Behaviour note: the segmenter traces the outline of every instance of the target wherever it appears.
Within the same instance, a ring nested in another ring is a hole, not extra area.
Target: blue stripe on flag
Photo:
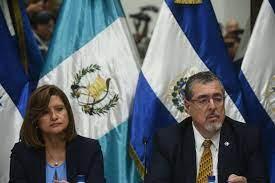
[[[20,5],[25,36],[25,43],[27,48],[29,76],[25,72],[23,66],[20,61],[19,49],[18,44],[18,40],[16,39],[16,35],[12,36],[7,26],[7,24],[1,9],[0,11],[0,38],[1,42],[0,47],[0,57],[1,61],[0,72],[0,80],[1,84],[12,100],[19,110],[23,117],[25,113],[25,109],[27,102],[28,98],[32,90],[36,88],[36,86],[41,68],[43,63],[42,58],[35,41],[31,30],[29,21],[27,17],[26,13],[23,8],[22,3]]]
[[[263,139],[265,148],[265,152],[267,156],[269,165],[269,167],[271,167],[270,171],[274,173],[275,171],[275,167],[272,168],[272,165],[275,166],[275,164],[271,164],[272,162],[272,157],[275,158],[275,127],[274,123],[261,104],[258,99],[254,92],[247,81],[242,71],[241,71],[239,76],[241,84],[242,84],[243,88],[243,93],[246,93],[243,95],[244,99],[246,108],[248,112],[248,116],[245,120],[250,124],[261,128],[264,135],[263,134]]]
[[[238,107],[244,118],[246,116],[245,109],[242,100],[241,96],[242,96],[237,73],[229,57],[225,47],[218,23],[217,22],[210,0],[204,0],[202,4],[194,5],[183,5],[175,4],[173,0],[166,0],[166,2],[182,30],[185,34],[191,44],[196,52],[207,67],[211,71],[217,75],[220,79],[224,85],[225,89],[230,96],[233,101]]]
[[[104,136],[99,139],[99,141],[101,145],[102,150],[104,153],[104,167],[106,182],[117,182],[121,183],[140,182],[140,177],[139,177],[137,172],[133,161],[129,156],[127,149],[128,149],[129,136],[128,135],[128,121],[121,123],[120,125],[109,132]],[[118,167],[119,164],[119,169]]]
[[[154,134],[157,129],[165,127],[171,124],[176,123],[176,121],[169,111],[166,108],[155,94],[154,92],[145,78],[142,72],[140,72],[137,88],[137,92],[135,96],[133,113],[131,121],[131,143],[135,151],[143,164],[145,163],[144,152],[144,140],[148,141],[147,148],[146,160],[151,160],[152,144],[152,138]],[[142,106],[151,106],[146,108]],[[147,168],[150,165],[148,164]]]
[[[265,79],[261,81],[260,78],[263,77],[267,78],[272,77],[272,72],[274,75],[274,66],[271,59],[274,54],[271,49],[266,49],[264,46],[266,45],[270,48],[275,45],[273,41],[267,42],[267,41],[272,34],[274,30],[274,20],[275,16],[274,11],[275,0],[265,0],[262,5],[262,8],[258,16],[247,50],[247,53],[245,54],[244,61],[241,72],[239,74],[239,79],[242,86],[244,101],[248,115],[246,119],[247,123],[257,126],[262,130],[264,146],[264,149],[269,167],[270,178],[270,182],[275,182],[275,161],[274,163],[275,155],[275,130],[274,119],[268,114],[263,105],[267,106],[268,102],[267,96],[265,92],[267,86],[266,85],[269,81]],[[255,77],[255,76],[247,73],[256,72],[262,74]],[[261,93],[261,102],[259,100],[255,93],[256,92]],[[273,9],[273,12],[268,12],[270,3]],[[258,68],[262,64],[254,65],[256,63],[262,63],[263,68]],[[263,36],[259,36],[259,31]],[[264,85],[266,87],[258,87]],[[256,80],[256,83],[251,82]],[[248,81],[252,83],[251,86]],[[266,8],[268,5],[268,11]]]
[[[59,27],[63,30],[71,30],[69,31],[55,31],[53,38],[54,41],[57,37],[60,43],[50,47],[47,60],[51,60],[46,63],[41,75],[41,78],[58,65],[88,42],[94,38],[97,34],[113,23],[116,19],[120,17],[124,17],[124,13],[119,0],[82,0],[80,1],[69,1],[64,3],[60,11],[60,16],[57,20],[63,20],[64,18],[68,21],[58,21],[55,27]],[[70,39],[62,39],[62,37],[66,38],[70,37]],[[64,49],[64,45],[66,45],[66,49]],[[60,50],[57,52],[53,50]]]

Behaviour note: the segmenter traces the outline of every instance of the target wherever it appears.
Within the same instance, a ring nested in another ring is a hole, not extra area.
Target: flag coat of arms
[[[67,94],[73,109],[76,124],[77,132],[81,135],[99,140],[103,151],[105,176],[107,182],[118,183],[128,183],[137,181],[138,177],[135,171],[135,167],[128,155],[127,149],[128,139],[128,120],[140,70],[139,59],[132,37],[129,33],[124,14],[119,0],[85,0],[79,1],[69,0],[64,2],[61,8],[54,35],[50,46],[45,65],[42,72],[39,85],[48,84],[53,84],[59,87]]]
[[[0,3],[0,41],[1,39],[0,48],[0,120],[0,141],[1,145],[0,162],[0,182],[8,182],[9,176],[9,165],[11,150],[15,142],[19,142],[19,131],[22,124],[27,102],[30,94],[36,87],[39,77],[40,70],[43,63],[42,57],[39,51],[32,32],[29,21],[24,8],[22,1],[18,0],[10,1],[2,0]]]
[[[176,4],[174,0],[164,0],[160,13],[142,68],[138,83],[134,104],[133,114],[131,122],[131,155],[135,160],[141,174],[145,172],[144,167],[149,167],[152,147],[152,138],[156,130],[173,123],[180,122],[187,117],[184,108],[184,88],[188,77],[198,72],[210,70],[219,77],[223,84],[226,91],[226,100],[225,102],[226,114],[236,120],[244,122],[245,108],[243,108],[242,94],[237,74],[232,63],[229,58],[223,40],[210,0],[205,0],[195,3],[180,4],[184,2],[183,0]]]

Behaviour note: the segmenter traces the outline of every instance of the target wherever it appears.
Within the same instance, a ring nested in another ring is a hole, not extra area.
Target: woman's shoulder
[[[86,137],[79,135],[77,135],[73,141],[77,142],[78,143],[82,143],[86,144],[86,143],[90,144],[94,144],[98,143],[98,140]]]
[[[86,149],[100,149],[100,146],[98,140],[85,137],[78,135],[70,142],[69,146],[71,146],[83,149],[83,148]]]
[[[20,142],[15,143],[14,147],[11,150],[11,155],[12,157],[16,156],[18,158],[23,159],[34,158],[38,156],[36,155],[39,155],[41,151],[30,146],[25,143],[20,141]]]
[[[31,150],[32,148],[25,143],[21,141],[20,141],[16,143],[15,144],[12,149],[11,151],[14,152],[22,152]]]

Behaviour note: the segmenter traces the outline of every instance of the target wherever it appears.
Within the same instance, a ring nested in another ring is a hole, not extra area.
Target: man
[[[228,51],[228,53],[232,62],[233,62],[239,47],[240,43],[240,39],[238,35],[233,33],[229,33],[227,34],[222,38],[224,38],[224,42]]]
[[[218,78],[210,72],[200,72],[190,77],[186,84],[185,91],[185,108],[187,112],[191,117],[187,118],[180,123],[162,129],[155,135],[151,166],[144,182],[151,183],[207,183],[208,176],[215,176],[216,182],[220,183],[231,182],[229,183],[263,182],[267,182],[265,174],[266,174],[263,157],[261,150],[261,142],[260,135],[257,129],[249,127],[246,124],[235,121],[225,116],[224,99],[224,89]]]
[[[38,44],[38,45],[43,57],[45,58],[48,50],[48,46],[53,32],[53,30],[55,23],[55,19],[51,12],[46,11],[42,11],[37,13],[32,16],[31,21],[34,33],[34,36]]]
[[[226,24],[225,29],[226,33],[225,31],[226,35],[228,33],[230,33],[241,30],[239,27],[239,24],[237,20],[233,18],[232,18],[228,20]]]

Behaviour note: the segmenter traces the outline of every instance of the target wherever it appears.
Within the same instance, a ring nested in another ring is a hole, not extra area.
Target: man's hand
[[[240,176],[233,174],[231,174],[228,178],[227,182],[230,183],[247,183],[247,181],[246,177]]]
[[[26,11],[27,11],[29,15],[31,15],[35,13],[37,13],[43,10],[43,5],[44,7],[43,1],[40,1],[36,3],[31,3],[27,6]]]

